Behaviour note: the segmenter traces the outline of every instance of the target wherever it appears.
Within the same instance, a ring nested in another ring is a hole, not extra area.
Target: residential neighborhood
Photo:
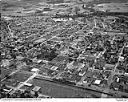
[[[66,0],[48,0],[47,4],[42,2],[35,4],[28,8],[27,6],[22,8],[20,7],[12,7],[4,8],[6,3],[3,3],[3,9],[5,12],[1,13],[1,45],[0,43],[1,58],[0,67],[1,65],[0,74],[1,84],[0,91],[0,98],[128,98],[128,17],[126,12],[119,14],[113,13],[114,11],[109,12],[109,11],[99,10],[95,8],[91,3],[83,5],[84,1],[79,3],[74,0],[70,1]],[[8,13],[9,11],[13,13]]]

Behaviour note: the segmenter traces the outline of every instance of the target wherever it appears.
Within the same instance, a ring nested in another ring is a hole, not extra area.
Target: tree
[[[75,12],[77,15],[80,10],[80,8],[79,7],[75,7]]]
[[[35,97],[37,98],[39,96],[37,91],[36,93],[35,91]]]

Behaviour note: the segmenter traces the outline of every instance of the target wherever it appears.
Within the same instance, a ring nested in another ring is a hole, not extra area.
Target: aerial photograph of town
[[[128,0],[0,0],[1,6],[1,18],[0,22],[1,26],[0,35],[1,40],[0,45],[0,54],[1,52],[0,61],[0,99],[7,98],[128,98]]]

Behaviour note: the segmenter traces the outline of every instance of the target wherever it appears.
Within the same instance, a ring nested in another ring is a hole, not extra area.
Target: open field
[[[88,91],[77,88],[71,87],[73,86],[64,85],[52,82],[45,80],[33,79],[33,80],[32,84],[36,86],[40,86],[41,88],[42,94],[49,95],[56,98],[68,98],[79,97],[77,98],[86,97],[93,97],[90,95],[92,95],[90,91]]]
[[[13,70],[5,69],[1,68],[1,79],[2,79],[7,75],[9,75],[12,71]]]

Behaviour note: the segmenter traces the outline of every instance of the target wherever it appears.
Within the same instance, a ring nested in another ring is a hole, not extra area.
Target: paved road
[[[35,78],[33,77],[35,77],[39,74],[37,73],[32,73],[34,74],[27,79],[27,80],[22,83],[21,83],[15,88],[14,89],[11,93],[12,94],[17,90],[18,90],[22,87],[29,81],[33,79]]]

